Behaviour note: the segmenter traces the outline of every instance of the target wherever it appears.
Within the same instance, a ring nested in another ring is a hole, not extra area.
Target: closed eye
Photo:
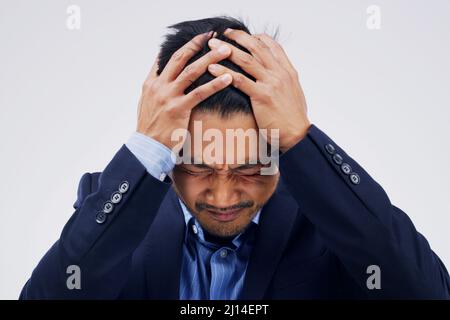
[[[179,167],[176,168],[183,172],[193,176],[203,176],[208,175],[213,173],[213,169],[206,167],[196,167],[188,168],[179,166]]]

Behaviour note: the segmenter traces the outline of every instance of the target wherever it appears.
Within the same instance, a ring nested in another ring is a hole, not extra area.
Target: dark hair
[[[199,34],[211,31],[217,32],[216,38],[229,43],[248,53],[249,51],[234,41],[224,36],[223,33],[227,28],[242,30],[249,34],[251,34],[244,22],[235,18],[227,16],[219,16],[215,17],[197,20],[185,21],[168,26],[168,28],[175,29],[176,33],[170,33],[165,36],[165,41],[161,44],[161,48],[159,54],[159,67],[157,73],[159,76],[173,54],[181,47],[189,41],[195,36]],[[246,94],[230,85],[204,100],[195,107],[196,110],[211,111],[217,112],[223,117],[227,116],[235,112],[251,113],[252,111],[250,99]],[[185,90],[186,94],[215,78],[207,71],[198,78]],[[220,64],[232,70],[243,74],[252,80],[256,80],[239,66],[227,59],[217,62]],[[186,66],[195,61],[210,51],[207,41],[205,41],[204,47],[198,52],[187,62]]]

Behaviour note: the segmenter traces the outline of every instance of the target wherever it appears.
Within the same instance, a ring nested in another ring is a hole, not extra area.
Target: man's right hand
[[[186,63],[200,50],[208,39],[210,34],[205,33],[196,36],[173,54],[162,72],[157,76],[158,58],[154,63],[150,72],[144,83],[139,103],[137,131],[150,137],[171,149],[180,142],[171,140],[172,131],[179,129],[187,129],[191,110],[203,100],[226,87],[232,82],[231,74],[225,74],[220,77],[216,78],[186,94],[184,92],[194,81],[206,71],[209,64],[215,63],[228,57],[231,52],[230,47],[226,45],[222,48],[213,49],[205,55],[192,63],[185,68]]]

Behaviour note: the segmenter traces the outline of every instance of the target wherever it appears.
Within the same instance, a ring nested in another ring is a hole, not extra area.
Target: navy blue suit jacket
[[[281,178],[278,188],[263,209],[242,292],[241,299],[283,299],[384,298],[444,299],[449,298],[450,279],[446,268],[421,234],[417,232],[407,215],[392,204],[383,189],[341,148],[313,124],[304,139],[280,157]],[[59,240],[52,246],[36,267],[21,293],[21,299],[178,299],[180,276],[182,245],[185,226],[182,212],[168,177],[163,183],[152,177],[126,147],[123,145],[102,173],[86,173],[81,179],[74,213],[64,228]],[[96,224],[96,216],[105,202],[124,180],[131,186],[104,224]],[[354,184],[324,147],[330,143],[360,178],[359,184]],[[79,265],[81,272],[81,289],[69,290],[66,285],[68,265]],[[368,276],[367,267],[376,264],[380,269],[381,289],[369,289],[366,284]]]

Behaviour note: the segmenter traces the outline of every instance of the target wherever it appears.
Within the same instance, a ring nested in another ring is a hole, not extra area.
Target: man
[[[391,204],[383,189],[336,143],[308,120],[305,100],[296,71],[281,46],[268,35],[252,35],[242,23],[228,16],[185,22],[170,26],[178,31],[168,36],[144,84],[139,106],[137,130],[117,153],[102,173],[86,173],[81,179],[74,213],[66,225],[59,239],[41,260],[21,292],[22,299],[275,299],[386,298],[449,299],[450,279],[444,265],[404,212]],[[270,164],[262,162],[262,143],[256,148],[223,145],[207,155],[209,138],[203,136],[204,130],[223,136],[229,130],[249,132],[263,128],[271,155],[279,148],[278,171],[261,174]],[[182,136],[173,134],[180,129],[187,129]],[[200,140],[200,151],[192,146]],[[195,130],[198,124],[202,126],[201,134]]]

